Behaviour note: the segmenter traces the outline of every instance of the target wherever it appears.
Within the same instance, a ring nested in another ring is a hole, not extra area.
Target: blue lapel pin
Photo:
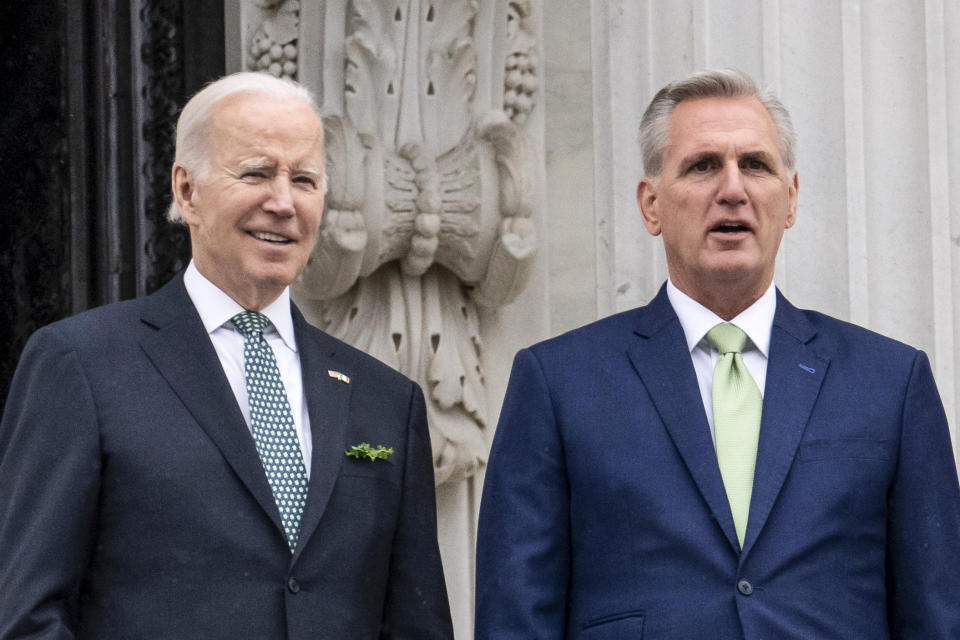
[[[815,374],[816,370],[815,369],[805,365],[801,363],[798,363],[798,366],[803,370],[811,374]]]

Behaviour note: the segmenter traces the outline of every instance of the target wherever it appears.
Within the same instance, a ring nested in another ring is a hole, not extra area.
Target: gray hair
[[[174,162],[184,167],[202,181],[209,170],[209,141],[212,113],[214,105],[228,96],[242,92],[255,92],[279,99],[298,99],[303,101],[320,117],[320,112],[313,94],[307,87],[294,81],[278,78],[266,72],[238,72],[211,82],[193,96],[185,105],[178,119],[176,131],[176,145]],[[174,198],[168,210],[168,219],[173,222],[184,222]],[[326,183],[326,171],[323,179]]]
[[[793,171],[795,164],[796,135],[787,109],[773,92],[760,90],[750,76],[739,70],[726,69],[701,71],[667,85],[657,93],[644,113],[640,126],[639,139],[646,176],[658,176],[663,168],[663,157],[669,142],[669,120],[674,109],[684,100],[713,97],[734,98],[754,98],[762,104],[770,115],[778,132],[780,154],[786,168]]]

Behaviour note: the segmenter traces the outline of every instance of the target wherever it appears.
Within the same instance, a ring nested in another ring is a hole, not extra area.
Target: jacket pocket
[[[629,611],[600,617],[588,621],[583,624],[581,637],[585,640],[638,640],[643,637],[644,621],[644,613],[639,611]]]
[[[834,459],[859,459],[888,460],[892,459],[891,440],[873,440],[858,438],[842,438],[840,439],[821,439],[802,442],[800,446],[800,460],[807,461]]]

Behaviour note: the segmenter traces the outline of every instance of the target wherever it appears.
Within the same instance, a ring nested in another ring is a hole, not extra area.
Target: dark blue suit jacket
[[[510,639],[805,639],[960,638],[960,494],[945,415],[925,355],[903,344],[814,312],[797,310],[779,295],[772,332],[754,487],[744,548],[739,549],[692,363],[680,324],[663,289],[649,306],[613,316],[518,353],[489,462],[481,507],[478,551],[477,640]]]
[[[293,315],[313,436],[312,472],[298,546],[292,557],[283,535],[279,514],[250,434],[211,343],[179,277],[153,296],[96,309],[43,328],[31,338],[18,367],[0,428],[0,638],[283,638],[300,639],[453,638],[437,544],[432,464],[422,395],[417,385],[381,363],[309,326],[294,307]],[[346,458],[344,450],[362,441],[394,447],[387,462]],[[328,369],[350,376],[349,384],[330,376]]]

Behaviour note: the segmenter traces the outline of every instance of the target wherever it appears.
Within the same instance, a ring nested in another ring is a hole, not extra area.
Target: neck
[[[730,321],[760,299],[770,286],[772,279],[761,286],[740,282],[727,282],[717,286],[701,287],[691,287],[672,279],[674,285],[685,294],[714,313],[725,321]]]
[[[286,285],[279,283],[275,283],[270,286],[240,278],[233,278],[225,277],[221,271],[194,258],[194,264],[200,274],[246,310],[260,312],[275,301],[282,295]]]
[[[278,299],[279,293],[272,292],[265,293],[262,291],[254,289],[249,291],[239,292],[225,291],[228,295],[247,311],[261,312],[268,306]]]

